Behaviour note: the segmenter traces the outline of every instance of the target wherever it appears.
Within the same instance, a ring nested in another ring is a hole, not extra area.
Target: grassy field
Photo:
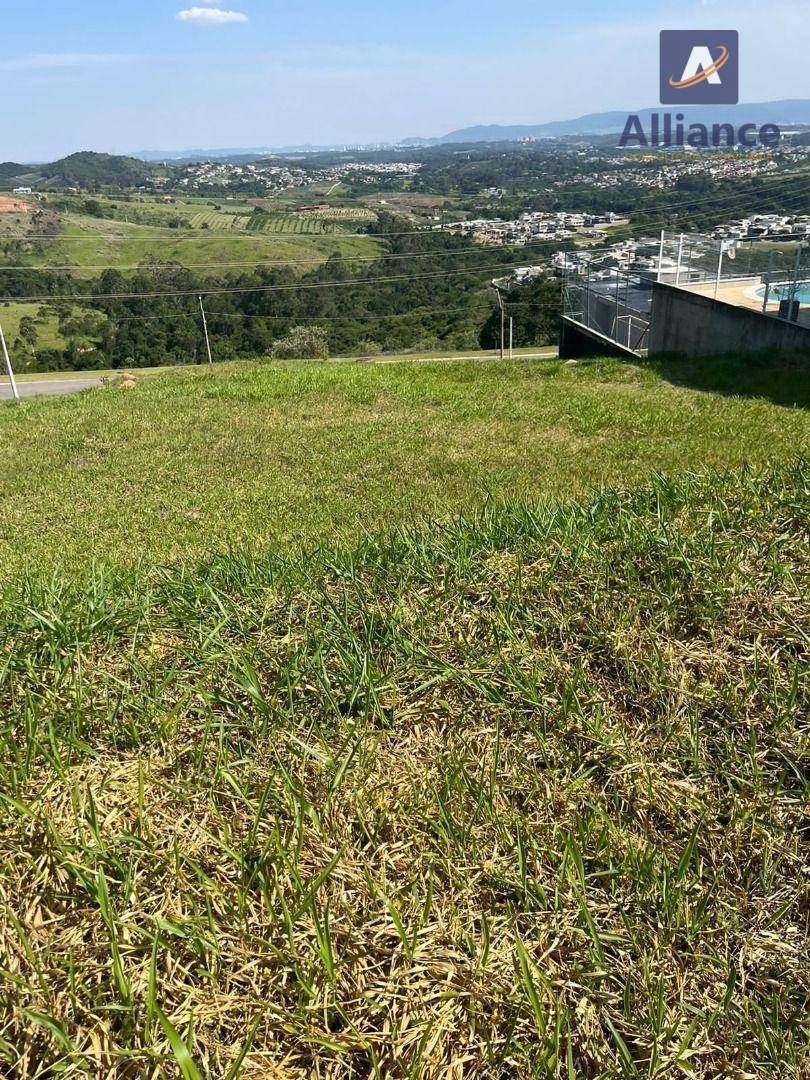
[[[541,362],[354,365],[258,363],[177,371],[140,381],[134,390],[105,389],[64,398],[0,406],[0,581],[26,568],[84,570],[94,558],[120,565],[198,556],[234,544],[262,548],[346,540],[394,523],[448,515],[478,506],[486,496],[578,496],[601,484],[633,483],[652,472],[786,461],[808,444],[808,412],[768,400],[777,385],[783,402],[807,402],[808,380],[799,364],[704,362],[656,369],[612,360],[567,365],[551,359]]]
[[[806,359],[537,362],[247,364],[153,372],[135,386],[0,406],[0,1026],[0,1076],[186,1078],[564,1080],[804,1078],[808,1062],[806,904],[801,826],[807,803],[807,619],[810,399]]]
[[[374,220],[374,215],[362,210],[351,210],[338,207],[315,211],[301,211],[289,214],[268,214],[254,217],[249,224],[251,232],[303,234],[322,233],[326,235],[335,235],[337,230],[348,231],[358,229]]]
[[[81,276],[94,276],[102,266],[135,267],[148,260],[173,261],[214,272],[230,265],[263,262],[319,264],[333,254],[372,257],[380,252],[380,243],[370,237],[341,236],[357,228],[358,220],[307,220],[306,215],[284,214],[253,215],[253,207],[246,202],[231,205],[222,200],[203,203],[197,200],[165,205],[150,203],[147,207],[100,199],[111,207],[117,218],[97,218],[79,212],[81,200],[76,199],[76,210],[62,211],[59,220],[60,236],[37,242],[37,250],[13,255],[19,266],[50,265],[76,267]],[[0,221],[0,246],[6,237],[20,239],[28,226]],[[123,220],[125,215],[146,215],[149,224]],[[169,230],[169,221],[178,218],[187,222],[187,227]]]
[[[34,318],[38,337],[37,347],[47,349],[63,349],[67,343],[59,332],[59,319],[57,313],[41,304],[33,304],[4,301],[0,303],[0,321],[7,341],[10,347],[18,335],[20,323],[24,317]]]
[[[704,476],[682,472],[703,454],[716,461],[788,456],[802,415],[770,404],[678,391],[631,369],[599,363],[576,371],[525,366],[497,374],[461,367],[417,382],[413,369],[358,372],[341,391],[324,372],[271,370],[151,386],[145,399],[102,396],[2,413],[22,451],[58,440],[60,505],[48,504],[39,476],[14,543],[30,549],[35,522],[53,542],[88,518],[102,531],[116,499],[136,544],[160,550],[157,534],[140,537],[125,485],[183,500],[203,474],[189,474],[179,427],[193,418],[208,438],[190,445],[212,463],[227,457],[238,489],[248,466],[223,439],[260,404],[272,453],[339,514],[330,475],[354,514],[368,484],[374,521],[379,471],[395,460],[381,427],[399,433],[399,485],[412,488],[419,457],[449,507],[471,483],[458,485],[459,462],[478,459],[478,487],[581,487],[572,470],[630,476],[676,460],[681,475],[575,502],[498,501],[458,522],[396,533],[317,557],[229,555],[166,572],[102,572],[83,584],[43,579],[0,594],[0,1066],[5,1077],[407,1078],[433,1080],[806,1077],[806,898],[800,830],[808,793],[804,776],[809,472],[799,465]],[[147,442],[155,460],[172,445],[174,473],[138,474]],[[296,501],[296,481],[281,485],[265,472],[280,511]],[[134,456],[114,493],[97,482],[121,467],[127,442]],[[357,441],[353,458],[340,441],[337,413]],[[174,435],[149,429],[179,409]],[[112,413],[124,427],[121,448],[111,449]],[[391,517],[401,513],[388,476]],[[266,468],[268,447],[250,440]]]

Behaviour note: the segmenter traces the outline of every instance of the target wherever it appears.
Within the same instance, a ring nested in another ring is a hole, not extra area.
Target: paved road
[[[57,378],[44,380],[17,380],[18,389],[21,397],[30,397],[44,395],[62,395],[102,385],[101,379],[94,377],[80,378]],[[0,381],[0,400],[7,400],[13,397],[10,384],[4,376]]]

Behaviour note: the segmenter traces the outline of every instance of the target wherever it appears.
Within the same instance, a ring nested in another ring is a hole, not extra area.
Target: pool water
[[[776,301],[789,297],[789,287],[784,285],[775,285],[771,287],[769,294],[769,301],[777,302]],[[794,300],[798,300],[802,304],[810,304],[810,283],[801,283],[794,295]],[[758,290],[757,295],[763,299],[765,295],[765,287]]]

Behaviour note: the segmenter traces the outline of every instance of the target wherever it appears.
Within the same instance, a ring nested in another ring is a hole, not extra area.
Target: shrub
[[[289,334],[282,338],[277,339],[272,345],[270,351],[270,356],[275,359],[326,359],[329,355],[328,335],[324,328],[317,326],[297,326],[292,329]]]

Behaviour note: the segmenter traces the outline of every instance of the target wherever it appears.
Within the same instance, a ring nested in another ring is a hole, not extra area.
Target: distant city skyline
[[[414,1],[381,5],[365,0],[313,0],[305,7],[288,0],[159,0],[75,1],[70,7],[53,0],[36,0],[4,10],[0,84],[0,160],[50,160],[80,149],[125,153],[205,147],[386,143],[413,136],[432,137],[475,124],[531,124],[568,119],[586,113],[647,107],[656,103],[658,84],[658,33],[663,28],[732,27],[740,31],[741,64],[740,101],[759,101],[810,96],[806,65],[810,36],[805,0],[775,0],[765,7],[750,0],[707,0],[682,4],[619,0],[608,8],[597,0],[577,0],[560,11],[546,4],[518,0],[502,10],[476,0]]]

